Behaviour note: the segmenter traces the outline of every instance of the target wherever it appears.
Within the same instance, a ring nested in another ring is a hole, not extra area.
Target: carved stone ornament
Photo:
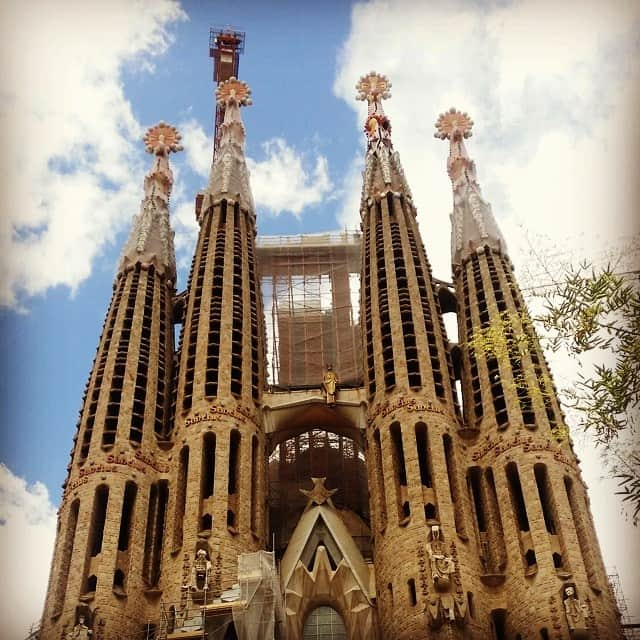
[[[427,615],[430,627],[436,629],[446,623],[451,624],[455,622],[459,624],[464,623],[466,612],[466,606],[463,598],[457,597],[455,574],[455,565],[453,557],[447,553],[445,544],[438,525],[432,525],[427,546],[427,553],[429,557],[431,577],[434,591],[428,601],[427,608]]]
[[[326,395],[326,401],[329,406],[335,405],[336,399],[337,385],[339,381],[338,377],[335,371],[333,371],[331,363],[328,366],[322,382],[322,388]]]
[[[66,640],[89,640],[93,634],[93,631],[87,626],[84,614],[80,614],[77,622],[71,631],[67,633]]]
[[[306,507],[305,511],[315,505],[321,505],[326,503],[333,507],[334,506],[331,500],[331,496],[337,492],[337,489],[328,490],[325,485],[326,477],[312,477],[311,479],[313,486],[311,490],[299,489],[299,491],[309,499],[309,501]]]
[[[587,620],[588,614],[588,609],[586,605],[581,602],[577,596],[576,590],[574,584],[566,584],[563,588],[563,602],[567,623],[570,633],[571,639],[582,640],[588,640],[590,637]]]

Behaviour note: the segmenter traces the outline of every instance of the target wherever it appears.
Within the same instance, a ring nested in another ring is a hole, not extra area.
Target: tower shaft
[[[265,542],[265,440],[260,418],[260,399],[264,384],[264,334],[262,305],[255,263],[255,217],[244,155],[244,132],[239,107],[250,102],[247,86],[232,78],[218,87],[218,103],[224,106],[225,118],[221,128],[220,146],[215,156],[207,189],[199,199],[199,234],[188,286],[184,324],[179,352],[174,439],[178,445],[172,483],[175,488],[169,504],[169,533],[164,556],[171,575],[184,574],[182,586],[173,581],[168,585],[167,602],[180,602],[178,614],[184,616],[187,609],[219,595],[237,581],[238,554],[263,549]],[[211,563],[206,578],[196,580],[198,562]]]
[[[175,277],[172,235],[167,206],[173,177],[167,161],[168,152],[178,150],[179,133],[163,123],[149,130],[145,139],[149,151],[154,153],[154,164],[145,179],[145,196],[121,257],[111,302],[86,390],[59,514],[59,528],[42,625],[43,638],[77,626],[81,615],[89,627],[114,637],[137,633],[148,603],[142,595],[152,584],[151,569],[143,570],[141,564],[149,565],[152,551],[145,541],[145,529],[151,496],[165,480],[161,480],[168,467],[158,457],[167,432],[173,356],[172,305]],[[159,554],[155,571],[159,574]]]
[[[553,633],[559,638],[589,637],[620,638],[616,607],[609,589],[593,526],[584,507],[584,485],[551,377],[513,272],[504,241],[488,203],[482,197],[474,162],[468,157],[463,140],[471,135],[472,122],[467,115],[452,109],[439,117],[436,136],[451,141],[447,169],[453,185],[452,254],[459,318],[459,336],[462,349],[462,381],[467,439],[466,482],[469,488],[479,581],[475,595],[476,615],[472,628],[486,618],[505,635],[531,629],[543,635]],[[519,605],[526,601],[538,603],[530,609]]]
[[[381,99],[388,95],[386,78],[373,73],[361,79],[357,87],[369,103],[366,131],[368,143],[361,210],[363,235],[363,265],[361,299],[364,336],[366,383],[370,398],[367,420],[368,461],[373,527],[375,568],[379,615],[382,637],[405,638],[425,637],[429,625],[440,627],[446,619],[463,619],[466,606],[462,589],[462,572],[454,538],[465,533],[462,511],[453,501],[462,494],[454,473],[459,423],[450,355],[438,300],[415,219],[416,213],[397,152],[392,151],[389,120],[383,113]],[[446,558],[442,573],[428,567],[435,554]],[[400,606],[404,615],[397,615]]]

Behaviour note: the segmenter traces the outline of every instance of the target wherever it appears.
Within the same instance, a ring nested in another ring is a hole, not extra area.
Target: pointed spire
[[[452,263],[458,265],[476,250],[488,246],[506,254],[506,243],[492,213],[491,205],[484,200],[477,179],[475,162],[469,158],[463,139],[471,137],[473,122],[466,112],[462,113],[452,107],[447,112],[440,114],[436,124],[435,138],[450,140],[450,151],[447,163],[447,171],[452,183],[454,207],[451,215],[452,227]]]
[[[389,191],[398,193],[402,192],[406,197],[411,198],[411,192],[407,183],[398,153],[394,151],[391,139],[391,126],[389,118],[385,115],[382,104],[382,100],[391,98],[390,89],[392,85],[386,76],[371,71],[366,75],[361,77],[356,85],[357,94],[355,99],[368,101],[368,108],[364,131],[367,138],[367,151],[363,184],[361,208],[364,208],[369,201],[381,197]]]
[[[216,90],[216,100],[219,105],[224,105],[225,109],[224,121],[220,126],[220,142],[213,163],[207,190],[212,197],[223,195],[230,199],[239,201],[242,207],[252,212],[254,208],[253,199],[249,183],[249,174],[244,153],[245,130],[240,113],[240,106],[248,106],[252,104],[251,91],[247,84],[232,77],[219,84]]]
[[[183,147],[179,144],[181,137],[176,128],[161,121],[147,131],[144,140],[146,151],[154,156],[153,164],[144,181],[144,196],[139,214],[134,218],[130,234],[121,256],[118,272],[122,272],[137,263],[154,264],[158,272],[167,274],[171,280],[175,281],[175,258],[173,244],[173,232],[170,227],[169,214],[169,199],[173,183],[173,174],[170,167],[168,157],[170,153],[180,151]]]

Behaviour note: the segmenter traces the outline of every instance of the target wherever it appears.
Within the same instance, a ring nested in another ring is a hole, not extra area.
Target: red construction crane
[[[218,28],[210,27],[209,55],[214,59],[213,80],[218,84],[232,77],[238,78],[239,60],[240,53],[244,53],[245,33],[230,27]],[[214,144],[213,153],[214,157],[219,145],[220,126],[223,121],[225,109],[223,105],[216,105],[214,136]]]

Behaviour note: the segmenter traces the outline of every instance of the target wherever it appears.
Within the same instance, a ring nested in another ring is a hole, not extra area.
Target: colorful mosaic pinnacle
[[[250,106],[252,103],[251,94],[251,90],[247,83],[240,81],[233,76],[227,80],[219,84],[216,90],[216,102],[219,104],[228,104],[232,99],[236,101],[239,106]]]
[[[440,114],[435,124],[436,130],[434,137],[442,139],[446,139],[453,140],[457,131],[464,138],[468,138],[472,136],[472,127],[474,123],[467,113],[458,111],[453,106],[446,112]]]
[[[180,143],[181,135],[175,127],[160,121],[158,124],[148,129],[143,139],[146,147],[146,151],[157,156],[165,156],[172,152],[183,151],[183,147]]]

